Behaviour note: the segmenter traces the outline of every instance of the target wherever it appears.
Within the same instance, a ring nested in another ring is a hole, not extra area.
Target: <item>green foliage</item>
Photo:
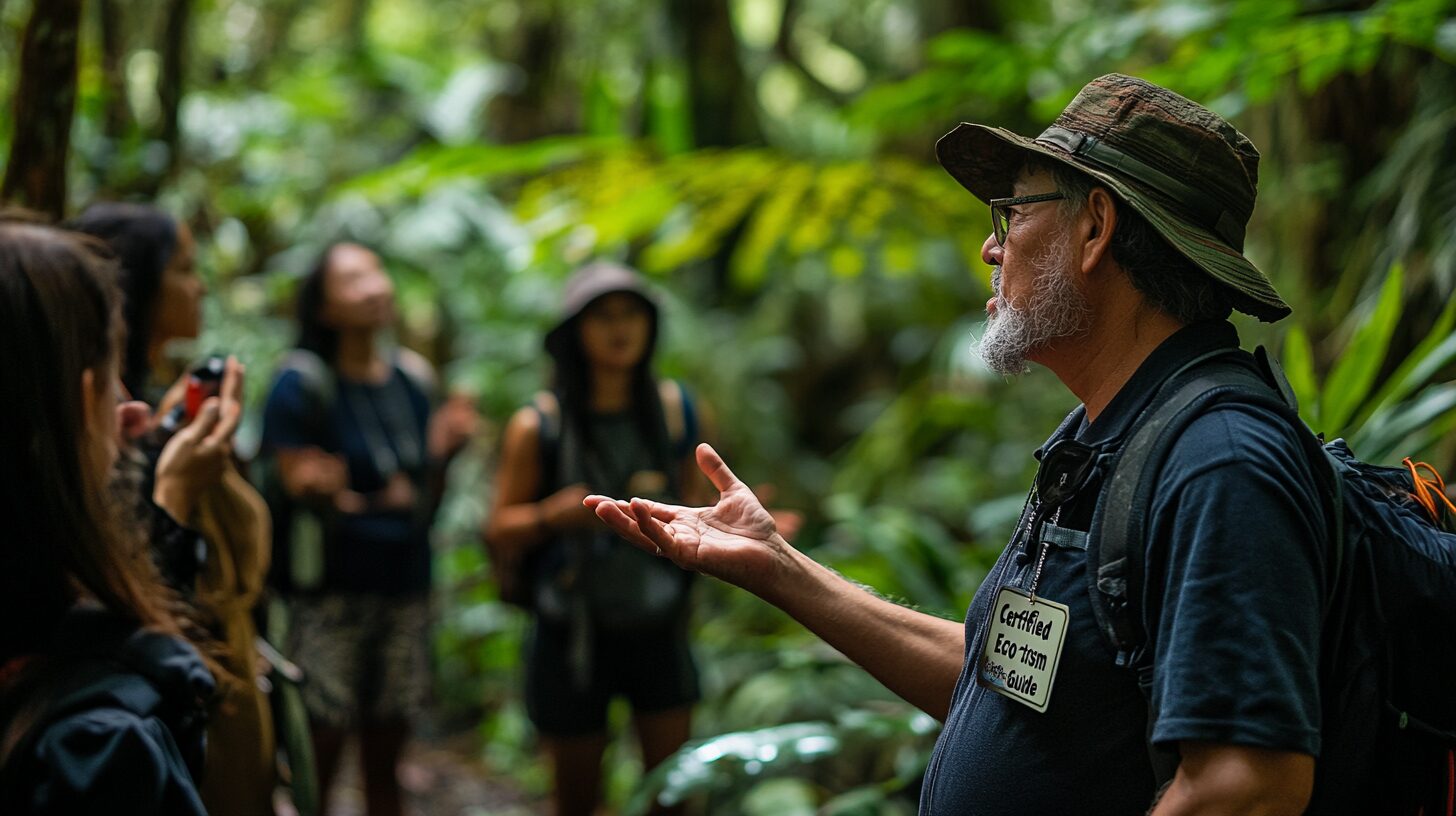
[[[1456,426],[1456,384],[1432,381],[1456,360],[1456,299],[1448,302],[1431,330],[1382,382],[1377,378],[1387,359],[1390,341],[1401,318],[1402,269],[1397,265],[1390,270],[1373,307],[1357,322],[1322,387],[1317,384],[1308,337],[1295,326],[1285,337],[1283,363],[1307,423],[1330,438],[1346,437],[1359,455],[1373,462],[1396,461],[1404,457],[1422,458]]]
[[[929,716],[919,712],[893,711],[878,713],[850,712],[831,722],[802,722],[716,736],[690,745],[649,774],[623,812],[628,815],[646,813],[653,802],[669,806],[697,799],[711,812],[772,813],[911,813],[915,806],[899,793],[924,771],[926,753],[939,727]]]
[[[1228,115],[1266,151],[1249,249],[1298,309],[1281,342],[1286,369],[1313,428],[1348,437],[1364,458],[1454,455],[1456,337],[1456,21],[1448,0],[1382,0],[1356,8],[1299,0],[1039,0],[1016,4],[874,0],[730,0],[730,31],[762,142],[704,149],[693,96],[725,92],[693,74],[685,26],[706,25],[708,13],[678,20],[657,1],[468,0],[198,0],[190,44],[179,171],[161,182],[159,202],[193,224],[211,293],[205,337],[177,354],[227,349],[249,363],[248,398],[256,406],[293,331],[287,310],[298,279],[324,244],[347,236],[376,246],[397,281],[401,339],[441,362],[449,388],[474,393],[492,428],[456,462],[436,535],[438,692],[449,724],[477,722],[486,761],[539,793],[549,784],[517,695],[522,616],[497,601],[476,536],[491,492],[497,431],[547,378],[540,343],[570,268],[595,255],[629,260],[652,274],[664,301],[660,371],[684,379],[714,412],[735,469],[808,517],[797,545],[854,579],[931,613],[959,618],[1017,516],[1035,463],[1030,454],[1076,400],[1043,371],[1009,382],[985,372],[970,354],[990,271],[979,259],[987,212],[931,162],[933,139],[958,120],[983,121],[1036,133],[1089,77],[1116,69],[1160,81]],[[684,799],[714,813],[913,813],[905,788],[922,768],[935,728],[783,616],[750,596],[700,581],[695,626],[707,696],[696,717],[698,742],[641,785],[629,750],[613,753],[612,796],[635,813],[660,794]],[[124,6],[125,127],[110,133],[96,19],[87,23],[76,129],[73,200],[146,195],[167,158],[155,135],[157,27],[149,14]],[[0,3],[0,84],[11,86],[28,3]],[[1368,86],[1391,91],[1378,109],[1346,108],[1343,93]],[[1245,340],[1280,341],[1279,328],[1249,327]],[[984,30],[944,26],[979,11]],[[255,410],[239,447],[257,438]]]

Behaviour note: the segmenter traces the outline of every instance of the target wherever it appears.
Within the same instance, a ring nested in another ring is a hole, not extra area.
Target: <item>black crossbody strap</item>
[[[1160,785],[1171,779],[1179,763],[1176,751],[1155,746],[1150,737],[1158,715],[1152,700],[1152,666],[1145,653],[1148,641],[1143,622],[1144,545],[1156,478],[1173,445],[1191,422],[1217,403],[1231,402],[1262,407],[1282,415],[1292,423],[1299,423],[1292,392],[1276,366],[1261,346],[1254,356],[1255,371],[1230,367],[1212,367],[1185,381],[1182,376],[1210,359],[1234,352],[1232,348],[1193,360],[1170,378],[1134,426],[1134,430],[1118,454],[1097,505],[1089,545],[1087,578],[1096,623],[1116,652],[1115,665],[1136,669],[1138,687],[1148,701],[1148,754]],[[1319,444],[1312,434],[1307,434],[1313,457]]]
[[[1139,490],[1152,471],[1156,471],[1171,444],[1213,389],[1230,382],[1226,376],[1206,374],[1185,382],[1184,375],[1210,361],[1239,353],[1237,348],[1224,348],[1198,356],[1170,375],[1133,425],[1133,433],[1116,453],[1095,511],[1088,551],[1088,588],[1097,625],[1116,652],[1115,664],[1121,667],[1131,666],[1142,642],[1139,609],[1130,609],[1139,582],[1134,562],[1141,562],[1140,553],[1133,552],[1132,542],[1141,542],[1149,495]]]

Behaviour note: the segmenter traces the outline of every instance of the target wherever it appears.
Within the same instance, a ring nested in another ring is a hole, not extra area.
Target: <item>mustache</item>
[[[1006,301],[1002,293],[1002,268],[998,265],[992,267],[991,282],[992,293],[997,302],[998,307],[1007,305]]]

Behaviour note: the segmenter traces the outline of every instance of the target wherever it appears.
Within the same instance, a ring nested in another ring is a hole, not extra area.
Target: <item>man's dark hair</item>
[[[1172,246],[1142,215],[1113,193],[1117,211],[1117,223],[1110,247],[1114,259],[1124,269],[1133,285],[1155,307],[1185,324],[1214,319],[1226,319],[1232,312],[1232,298],[1227,289]],[[1080,210],[1094,186],[1098,186],[1094,179],[1079,170],[1058,162],[1029,160],[1025,169],[1051,173],[1058,192],[1066,198],[1061,203],[1062,215],[1067,216]]]

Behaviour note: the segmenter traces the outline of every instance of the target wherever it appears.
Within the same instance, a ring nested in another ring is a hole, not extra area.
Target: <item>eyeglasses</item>
[[[1060,193],[1044,193],[1032,195],[992,199],[989,203],[992,217],[993,231],[997,244],[1004,247],[1009,227],[1010,208],[1016,206],[1065,199],[1064,195]]]

